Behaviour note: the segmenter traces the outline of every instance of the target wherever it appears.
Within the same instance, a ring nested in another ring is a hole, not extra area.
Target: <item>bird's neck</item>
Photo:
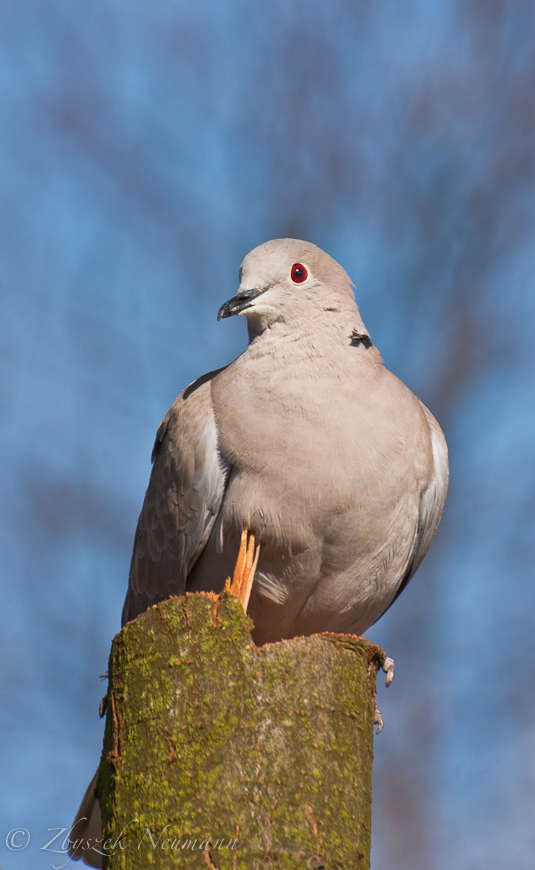
[[[347,350],[351,347],[351,359],[355,361],[361,357],[364,365],[381,362],[380,354],[372,344],[365,327],[358,314],[353,311],[350,316],[340,316],[342,312],[332,312],[332,316],[314,319],[308,318],[298,325],[279,321],[260,331],[249,320],[249,344],[243,356],[250,360],[259,360],[268,365],[270,360],[276,361],[277,367],[282,362],[290,366],[304,361],[316,360],[318,364],[327,368],[340,365],[341,357],[346,358]]]

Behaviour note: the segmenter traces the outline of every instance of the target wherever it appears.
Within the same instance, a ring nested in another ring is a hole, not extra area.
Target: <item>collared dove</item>
[[[248,320],[249,346],[234,362],[193,382],[174,402],[158,429],[152,457],[153,469],[136,531],[123,624],[164,598],[194,591],[220,592],[233,569],[244,528],[252,532],[260,549],[248,610],[254,624],[253,639],[259,644],[325,631],[361,634],[380,617],[405,587],[429,548],[441,518],[448,485],[447,446],[438,423],[417,397],[384,365],[363,324],[354,297],[351,280],[339,264],[315,245],[294,239],[277,239],[256,247],[242,262],[238,294],[220,308],[218,319],[241,314]],[[94,812],[91,789],[85,815]]]

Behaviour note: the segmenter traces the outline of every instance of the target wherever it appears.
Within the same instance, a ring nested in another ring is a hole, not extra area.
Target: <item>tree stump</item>
[[[114,640],[110,660],[106,731],[97,792],[101,801],[107,870],[195,867],[240,870],[277,870],[298,868],[351,870],[369,868],[375,677],[385,658],[381,649],[356,636],[325,634],[255,647],[250,635],[252,624],[235,598],[199,593],[163,601],[123,628]]]

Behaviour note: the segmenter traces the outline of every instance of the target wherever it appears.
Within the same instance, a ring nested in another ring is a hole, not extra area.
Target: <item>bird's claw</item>
[[[392,683],[394,676],[394,661],[391,657],[386,657],[384,662],[382,666],[382,670],[386,673],[385,685],[388,686]]]
[[[378,726],[377,731],[374,733],[379,734],[383,729],[384,725],[384,721],[376,700],[374,698],[373,717],[373,724]]]
[[[382,669],[386,675],[385,683],[386,687],[390,685],[394,677],[394,661],[391,657],[386,657],[382,666]],[[377,731],[374,733],[378,734],[384,729],[384,721],[376,700],[374,698],[373,719],[373,725],[377,724]]]
[[[234,572],[232,581],[228,578],[225,584],[225,592],[230,595],[237,598],[242,605],[246,613],[248,605],[259,556],[260,546],[255,547],[255,538],[253,533],[248,534],[248,530],[244,530],[242,533],[239,553]]]

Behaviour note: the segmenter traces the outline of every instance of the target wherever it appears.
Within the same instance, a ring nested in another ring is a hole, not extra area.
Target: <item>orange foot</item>
[[[225,584],[225,592],[237,598],[242,605],[246,613],[248,605],[259,556],[260,546],[258,545],[255,551],[255,538],[253,533],[248,534],[248,530],[244,530],[242,533],[239,553],[234,572],[232,581],[228,578]]]

